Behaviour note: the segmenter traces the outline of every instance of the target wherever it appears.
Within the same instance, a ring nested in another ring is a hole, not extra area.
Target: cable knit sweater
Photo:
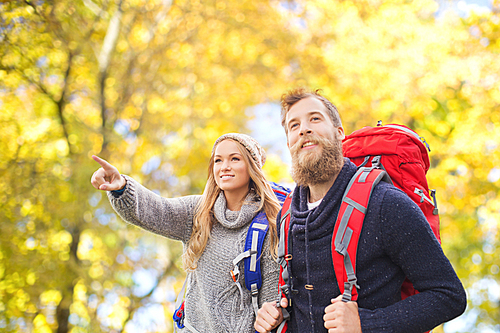
[[[358,245],[356,274],[360,288],[358,302],[362,333],[377,332],[425,332],[463,313],[466,305],[465,290],[437,241],[420,209],[402,191],[387,183],[381,182],[374,189],[364,222]],[[291,217],[289,251],[294,257],[289,263],[292,287],[296,292],[292,292],[291,320],[289,326],[290,332],[325,332],[323,317],[325,307],[340,293],[333,267],[331,251],[332,235],[341,200],[349,181],[356,171],[356,166],[346,158],[345,164],[336,180],[317,208],[308,211],[308,188],[298,187],[294,192],[291,207]],[[400,287],[406,275],[420,293],[401,301]],[[306,284],[314,285],[313,291],[305,289]]]
[[[256,208],[260,199],[254,192],[250,192],[239,212],[234,212],[227,209],[223,192],[217,199],[214,207],[215,219],[210,238],[206,247],[198,262],[198,268],[188,275],[185,300],[185,319],[197,330],[202,333],[233,332],[255,332],[253,325],[255,319],[250,292],[245,288],[244,271],[240,266],[240,282],[243,287],[243,299],[229,272],[233,269],[232,260],[243,251],[247,232],[251,221],[257,213]],[[126,190],[120,195],[108,192],[108,196],[112,206],[125,221],[157,234],[173,239],[182,241],[185,246],[191,237],[195,208],[202,196],[196,195],[177,198],[163,198],[150,191],[128,176],[124,176],[127,181]],[[259,305],[276,299],[279,269],[269,252],[269,233],[265,239],[261,264],[263,283],[259,293]],[[182,332],[190,332],[185,327]]]

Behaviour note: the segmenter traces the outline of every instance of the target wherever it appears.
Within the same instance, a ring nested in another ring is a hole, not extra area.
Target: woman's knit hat
[[[235,140],[246,148],[259,168],[261,169],[264,164],[266,160],[266,155],[265,151],[255,139],[250,136],[244,134],[238,133],[229,133],[221,136],[216,140],[213,147],[212,152],[213,153],[217,145],[224,140],[229,139]]]

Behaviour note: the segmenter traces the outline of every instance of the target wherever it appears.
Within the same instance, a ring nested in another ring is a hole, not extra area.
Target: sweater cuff
[[[124,208],[133,206],[136,189],[133,179],[125,175],[121,176],[126,180],[126,184],[124,188],[120,190],[114,191],[108,191],[108,197],[112,204],[120,208]]]
[[[379,309],[373,310],[359,308],[358,310],[360,318],[361,330],[363,333],[376,332],[390,332],[393,330],[390,326],[388,318],[385,318],[384,314]]]
[[[111,193],[115,198],[118,198],[125,190],[127,186],[127,178],[126,178],[121,175],[120,176],[125,179],[125,185],[122,189],[116,190],[112,190]]]

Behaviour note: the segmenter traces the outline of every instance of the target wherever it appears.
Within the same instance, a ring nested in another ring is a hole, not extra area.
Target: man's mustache
[[[308,135],[300,138],[299,139],[291,148],[290,150],[293,151],[297,151],[301,149],[303,144],[307,141],[308,141],[314,144],[322,144],[325,139],[319,137],[315,135]]]

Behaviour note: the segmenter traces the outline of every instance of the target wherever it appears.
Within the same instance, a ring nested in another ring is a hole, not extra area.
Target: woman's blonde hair
[[[201,199],[197,207],[193,222],[193,229],[192,234],[182,258],[184,269],[191,271],[196,269],[198,260],[204,251],[209,239],[214,220],[214,205],[221,191],[216,182],[214,176],[214,160],[215,146],[210,157],[208,172],[208,179]],[[276,222],[276,218],[281,207],[271,187],[266,180],[262,171],[257,165],[247,149],[234,139],[227,139],[236,143],[241,153],[248,168],[250,177],[249,190],[254,190],[261,199],[258,203],[258,207],[257,211],[264,211],[269,222],[270,251],[272,256],[276,259],[278,242]]]

